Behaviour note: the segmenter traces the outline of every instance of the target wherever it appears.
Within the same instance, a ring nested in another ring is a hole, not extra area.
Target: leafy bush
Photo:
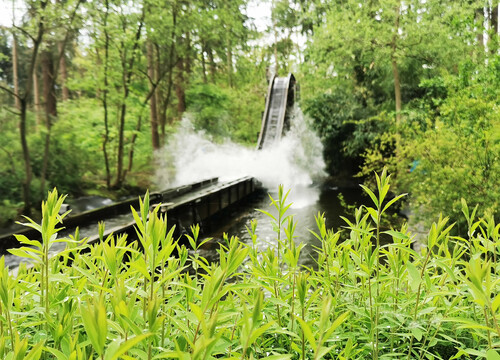
[[[379,136],[385,132],[389,126],[384,113],[377,116],[372,115],[373,109],[364,103],[361,95],[349,95],[339,91],[331,93],[324,93],[304,100],[305,111],[313,120],[313,126],[320,136],[324,146],[324,153],[329,173],[337,174],[346,169],[351,173],[356,173],[363,160],[361,155],[369,148],[375,146]]]
[[[202,129],[217,137],[225,137],[229,135],[227,123],[229,119],[227,110],[229,106],[229,97],[223,89],[211,84],[200,84],[193,87],[186,92],[186,99],[188,110],[195,114],[195,128],[198,130]]]
[[[8,226],[10,224],[18,217],[22,209],[22,205],[19,203],[12,204],[8,199],[5,199],[0,202],[0,227]]]
[[[439,103],[439,109],[436,117],[428,117],[425,123],[419,122],[410,123],[402,129],[403,138],[398,167],[400,171],[398,177],[400,187],[411,193],[411,205],[420,216],[428,221],[432,215],[440,212],[447,214],[455,221],[459,221],[462,232],[467,228],[461,219],[461,198],[465,198],[472,203],[477,204],[486,213],[497,214],[500,207],[500,131],[500,119],[498,105],[498,97],[485,95],[479,85],[456,91]],[[417,166],[409,172],[412,163]]]
[[[245,83],[237,89],[229,89],[211,84],[198,84],[189,89],[186,94],[186,99],[189,111],[194,114],[194,125],[197,130],[203,130],[214,137],[216,141],[222,140],[224,138],[229,138],[234,141],[254,146],[257,140],[261,122],[261,112],[265,105],[262,101],[264,94],[262,84],[249,83]]]
[[[383,215],[401,196],[389,199],[390,177],[385,172],[376,177],[377,192],[364,188],[375,205],[357,208],[353,222],[347,220],[347,240],[339,243],[340,233],[326,229],[324,215],[318,214],[316,236],[320,242],[316,269],[301,267],[299,260],[303,245],[294,241],[295,220],[288,214],[287,193],[280,187],[277,199],[270,198],[274,211],[265,211],[273,220],[276,233],[276,244],[259,251],[255,220],[248,228],[253,243],[244,244],[232,236],[219,246],[219,263],[210,263],[197,251],[205,242],[198,239],[198,226],[188,240],[194,251],[189,251],[172,238],[173,229],[168,229],[158,207],[151,210],[147,193],[138,213],[133,210],[139,240],[127,243],[124,236],[104,236],[104,225],[99,226],[100,244],[88,244],[76,234],[68,239],[57,239],[58,224],[66,215],[59,216],[58,211],[65,198],[52,191],[42,208],[42,224],[28,223],[42,233],[43,241],[35,241],[19,236],[22,248],[10,250],[13,254],[31,258],[35,265],[31,268],[22,265],[14,276],[0,259],[0,354],[1,358],[114,359],[158,359],[162,358],[207,359],[223,358],[230,359],[329,359],[406,358],[410,359],[496,358],[500,331],[498,321],[500,306],[498,253],[500,249],[499,226],[492,217],[477,220],[463,200],[462,209],[469,226],[469,238],[451,237],[448,219],[440,217],[432,226],[422,251],[412,250],[412,237],[405,224],[401,229],[382,231],[380,221]],[[55,241],[65,243],[65,249],[55,257],[48,256]],[[391,238],[392,242],[381,245],[382,236]]]

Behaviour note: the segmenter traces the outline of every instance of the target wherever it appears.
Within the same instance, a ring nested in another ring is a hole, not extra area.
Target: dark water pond
[[[318,246],[319,242],[308,230],[318,232],[316,224],[315,217],[318,213],[325,213],[327,228],[336,230],[346,224],[339,216],[351,217],[353,215],[342,205],[339,195],[343,197],[346,205],[360,205],[366,201],[361,188],[355,184],[350,187],[338,188],[328,184],[324,184],[306,188],[295,188],[291,190],[287,202],[292,204],[287,214],[292,215],[297,224],[295,232],[295,241],[298,245],[301,241],[305,246],[302,250],[300,262],[308,266],[313,266],[316,256],[313,246]],[[202,255],[208,258],[216,256],[215,249],[219,246],[215,243],[221,240],[224,232],[231,236],[238,236],[243,242],[251,244],[251,238],[247,230],[253,218],[257,220],[257,233],[258,239],[257,244],[260,250],[264,250],[269,247],[277,247],[277,234],[273,230],[272,219],[256,209],[260,209],[268,211],[274,215],[278,214],[273,206],[269,206],[271,202],[268,193],[274,198],[278,197],[277,191],[265,192],[255,197],[243,207],[235,208],[219,222],[218,227],[215,231],[209,232],[205,235],[216,240],[205,248]]]

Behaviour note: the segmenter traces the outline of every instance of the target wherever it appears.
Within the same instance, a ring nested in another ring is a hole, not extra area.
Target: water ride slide
[[[257,145],[258,150],[271,146],[280,140],[282,136],[289,128],[289,120],[291,115],[291,111],[296,97],[296,81],[294,75],[290,74],[286,77],[279,77],[273,76],[270,82],[266,101],[265,110],[263,114],[261,130],[259,134]]]

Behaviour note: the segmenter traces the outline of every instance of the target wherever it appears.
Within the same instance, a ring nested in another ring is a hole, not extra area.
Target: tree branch
[[[22,33],[27,36],[34,42],[36,41],[35,37],[29,33],[29,32],[22,28],[16,25],[13,25],[14,28],[18,30]]]
[[[6,87],[2,85],[0,85],[0,90],[4,90],[5,91],[11,95],[18,99],[21,99],[21,97],[12,90],[7,87]]]
[[[54,70],[54,75],[51,80],[52,80],[52,85],[54,84],[57,79],[58,74],[59,70],[60,62],[63,56],[64,56],[64,52],[69,38],[70,31],[78,9],[83,0],[78,0],[72,13],[70,17],[69,27],[66,32],[59,52],[55,63]]]

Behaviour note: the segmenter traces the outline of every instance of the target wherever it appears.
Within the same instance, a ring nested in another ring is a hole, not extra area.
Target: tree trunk
[[[19,86],[18,65],[18,53],[17,38],[15,34],[13,34],[12,55],[13,80],[15,105],[16,109],[20,110],[21,107],[19,95]]]
[[[123,166],[124,144],[124,130],[126,114],[126,100],[128,96],[128,86],[127,89],[124,89],[124,97],[123,102],[120,108],[119,128],[118,131],[119,139],[117,155],[117,172],[115,182],[113,188],[120,188],[123,183]]]
[[[201,58],[202,68],[202,73],[203,83],[206,84],[207,84],[208,80],[207,80],[206,61],[205,57],[206,47],[205,42],[206,41],[202,40]]]
[[[152,144],[153,150],[158,150],[160,147],[160,142],[159,138],[158,125],[157,98],[157,93],[156,89],[158,81],[156,71],[154,51],[153,45],[150,40],[147,43],[147,53],[148,71],[150,90],[152,92],[149,104],[150,106],[150,115],[152,138]]]
[[[159,101],[160,104],[163,100],[160,113],[161,131],[163,142],[165,138],[165,131],[167,120],[167,109],[169,105],[171,97],[173,82],[173,78],[174,66],[176,59],[176,54],[175,50],[176,40],[175,42],[177,19],[177,4],[175,1],[172,8],[172,23],[171,42],[169,50],[168,66],[167,92],[165,97]]]
[[[31,95],[33,84],[33,73],[34,75],[39,50],[45,30],[44,24],[45,20],[43,16],[39,20],[38,25],[37,36],[31,40],[33,40],[33,49],[31,54],[31,58],[29,63],[27,77],[24,94],[20,99],[20,109],[19,122],[20,140],[22,149],[24,166],[25,172],[25,176],[22,187],[22,193],[24,205],[23,213],[27,216],[31,216],[31,191],[32,171],[29,147],[27,141],[26,120],[27,106],[27,102]],[[47,4],[47,0],[42,0],[40,3],[40,10],[43,11]]]
[[[212,84],[215,84],[216,64],[214,58],[212,47],[208,46],[208,55],[210,63],[210,80]]]
[[[500,4],[493,6],[490,13],[491,15],[491,26],[490,37],[491,35],[489,49],[491,54],[494,55],[498,53],[499,45],[499,29],[498,25],[499,19],[499,10]]]
[[[41,123],[41,116],[40,95],[40,91],[39,86],[37,66],[35,66],[33,74],[33,99],[35,115],[36,121],[37,129],[40,127]]]
[[[491,21],[493,33],[498,37],[499,33],[499,13],[500,3],[492,8],[492,19]]]
[[[137,138],[137,134],[140,132],[141,128],[142,121],[142,117],[143,116],[139,115],[138,122],[134,133],[131,140],[129,152],[129,160],[128,165],[127,172],[131,172],[133,165],[134,150],[135,146],[135,142]]]
[[[476,39],[480,48],[484,48],[484,8],[477,8],[476,11],[475,18],[476,26],[478,30],[476,37]]]
[[[395,100],[396,122],[396,133],[395,137],[396,147],[396,156],[399,156],[400,152],[400,148],[401,138],[400,134],[401,114],[402,107],[401,92],[401,87],[398,68],[397,57],[396,50],[397,52],[397,36],[399,27],[400,19],[400,11],[401,9],[400,4],[396,8],[396,13],[395,17],[394,30],[391,46],[391,63],[393,75],[394,86]]]
[[[177,64],[176,84],[175,85],[176,94],[178,102],[177,106],[177,110],[179,117],[180,118],[185,111],[186,109],[185,101],[184,80],[184,66],[183,59],[178,59]]]
[[[229,36],[228,34],[227,53],[227,63],[228,79],[228,83],[229,87],[233,87],[233,61],[232,56],[231,39],[230,41]]]
[[[392,38],[391,49],[391,62],[393,74],[394,84],[395,99],[396,121],[397,126],[399,127],[401,119],[402,100],[401,99],[401,87],[398,68],[396,50],[397,52],[397,36],[399,27],[400,19],[400,5],[396,9],[396,13],[394,29],[394,34]]]
[[[274,11],[275,13],[275,2],[276,1],[272,0],[272,24],[274,36],[274,47],[275,67],[275,73],[276,77],[278,75],[279,67],[278,57],[277,44],[278,40],[275,16]]]
[[[43,90],[44,106],[46,114],[56,117],[57,115],[57,100],[55,91],[54,80],[54,66],[52,54],[47,50],[42,52],[41,57],[42,76],[43,86]]]
[[[190,33],[186,31],[185,35],[186,55],[184,58],[184,62],[185,64],[184,69],[186,74],[189,75],[192,73],[192,64],[191,54],[192,50],[191,48]]]
[[[108,93],[108,73],[109,51],[109,45],[110,41],[107,26],[107,21],[109,13],[109,1],[105,0],[105,5],[106,11],[104,17],[104,26],[105,44],[104,75],[104,85],[102,101],[103,105],[104,115],[104,121],[105,131],[102,146],[105,165],[106,175],[106,184],[108,190],[111,186],[111,178],[109,161],[109,157],[107,151],[107,145],[109,141],[109,132],[108,109],[107,97]]]
[[[58,44],[58,50],[61,56],[60,58],[59,67],[61,83],[62,91],[62,101],[66,101],[69,100],[69,90],[67,86],[67,80],[68,76],[66,58],[64,52],[64,45],[61,41]]]
[[[31,191],[32,170],[31,166],[30,153],[27,141],[26,130],[26,110],[27,105],[26,98],[22,98],[20,102],[20,121],[19,126],[21,143],[23,155],[24,166],[25,172],[25,176],[22,187],[23,189],[23,196],[24,206],[23,213],[27,216],[31,215]]]
[[[42,76],[43,86],[43,93],[45,109],[46,133],[44,149],[43,164],[41,175],[41,190],[42,196],[45,192],[45,186],[47,177],[50,147],[51,130],[53,119],[57,118],[57,102],[54,85],[54,67],[52,55],[49,50],[44,50],[41,55]]]
[[[125,141],[124,136],[126,114],[127,108],[126,103],[130,92],[130,88],[135,60],[135,54],[138,48],[144,22],[145,13],[145,9],[143,6],[141,17],[135,36],[130,58],[128,64],[124,56],[127,52],[123,43],[121,48],[122,54],[122,70],[123,74],[122,78],[123,96],[120,110],[118,140],[117,163],[117,170],[115,182],[113,186],[115,188],[119,188],[122,186],[125,179],[125,174],[123,170],[124,150],[124,145]]]

